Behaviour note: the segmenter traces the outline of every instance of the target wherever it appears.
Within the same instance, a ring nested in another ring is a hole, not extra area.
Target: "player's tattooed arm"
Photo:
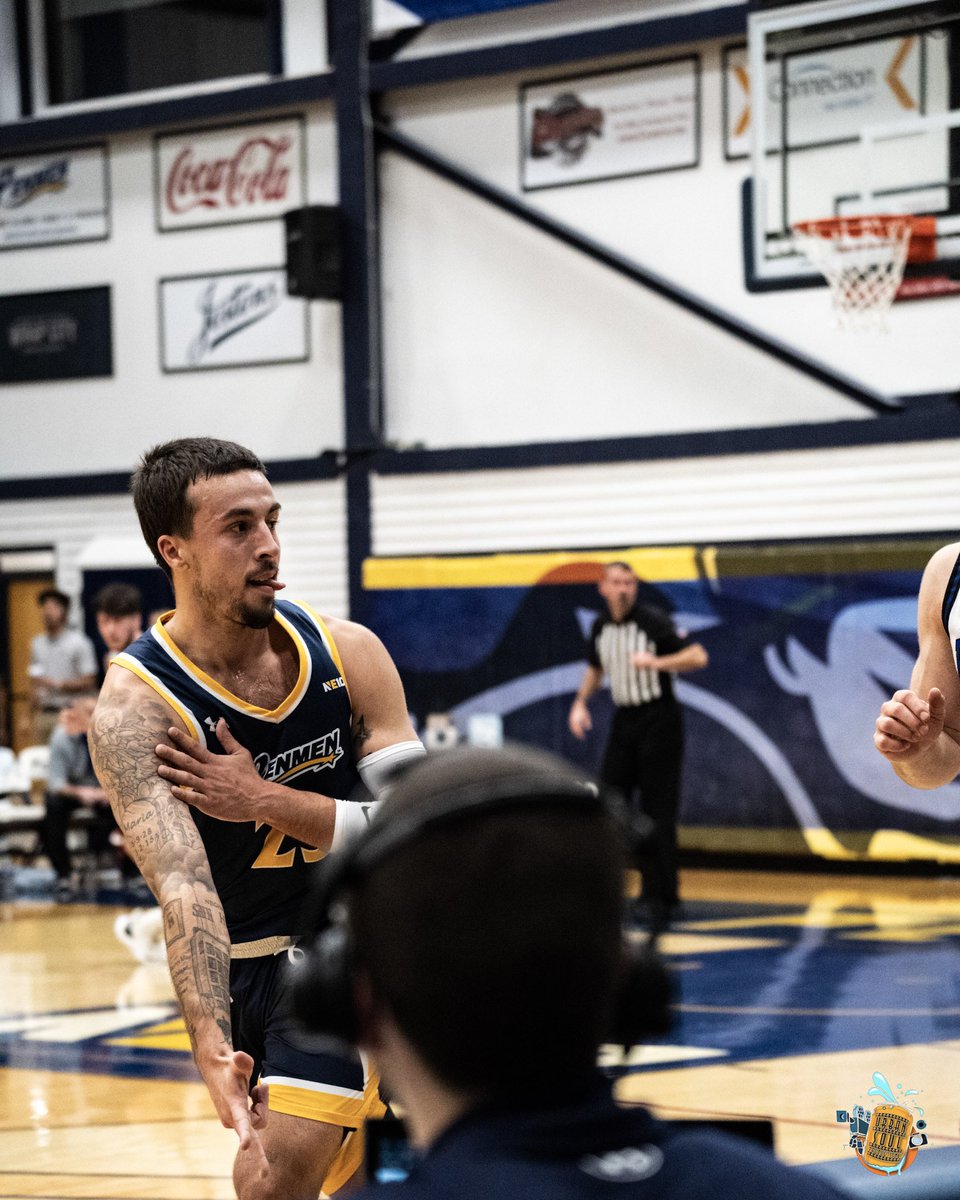
[[[170,969],[196,1055],[202,1051],[203,1025],[211,1021],[223,1041],[229,1042],[229,940],[222,908],[214,885],[206,853],[189,809],[174,799],[167,784],[157,775],[156,744],[165,739],[172,717],[171,709],[152,692],[115,681],[114,687],[106,687],[93,716],[89,741],[95,770],[109,798],[127,847],[162,907]]]
[[[150,688],[128,672],[114,666],[108,674],[90,726],[89,741],[94,768],[107,795],[129,851],[162,907],[169,968],[197,1063],[224,1124],[236,1129],[243,1144],[253,1137],[246,1095],[252,1060],[232,1048],[229,986],[230,942],[223,910],[214,884],[207,855],[189,808],[172,796],[170,785],[158,776],[155,750],[177,718]]]

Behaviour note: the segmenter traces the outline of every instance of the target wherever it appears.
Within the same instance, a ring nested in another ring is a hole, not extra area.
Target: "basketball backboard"
[[[937,251],[933,262],[906,268],[910,271],[960,274],[960,5],[957,0],[819,0],[751,13],[748,26],[747,68],[750,86],[751,175],[744,194],[744,254],[747,286],[756,291],[820,283],[820,276],[799,250],[792,230],[797,222],[862,213],[933,215],[937,220]]]

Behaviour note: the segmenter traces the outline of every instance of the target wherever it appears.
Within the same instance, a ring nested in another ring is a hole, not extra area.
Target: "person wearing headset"
[[[599,1045],[608,1040],[630,1044],[665,1030],[668,1004],[664,969],[650,952],[632,949],[623,936],[623,873],[629,856],[616,804],[571,766],[533,749],[471,747],[426,757],[403,771],[369,827],[350,847],[326,860],[304,918],[301,960],[293,971],[294,1009],[310,1034],[357,1042],[373,1056],[419,1154],[406,1179],[360,1193],[409,1200],[506,1198],[565,1200],[602,1194],[610,1183],[621,1200],[709,1200],[732,1194],[750,1200],[826,1200],[838,1196],[827,1184],[778,1162],[771,1154],[735,1138],[662,1124],[640,1107],[619,1108],[596,1064]]]

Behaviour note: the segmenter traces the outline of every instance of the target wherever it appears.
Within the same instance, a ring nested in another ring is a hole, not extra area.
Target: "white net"
[[[901,283],[907,258],[912,228],[910,219],[902,216],[877,216],[873,217],[838,218],[820,221],[803,222],[794,227],[798,246],[810,261],[825,277],[830,287],[833,309],[840,327],[848,329],[885,329],[887,313]]]

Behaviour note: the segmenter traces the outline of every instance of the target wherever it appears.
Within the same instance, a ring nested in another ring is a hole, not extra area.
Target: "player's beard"
[[[240,601],[237,607],[237,618],[240,624],[253,629],[265,629],[273,622],[275,613],[275,606],[271,597],[268,608],[262,607],[254,608],[253,606]]]
[[[275,607],[273,596],[265,597],[261,605],[255,605],[241,596],[233,600],[228,614],[231,620],[238,624],[251,629],[265,629],[274,621]],[[215,590],[206,586],[199,579],[195,585],[198,597],[208,612],[213,613],[218,610],[223,611],[223,596]]]

